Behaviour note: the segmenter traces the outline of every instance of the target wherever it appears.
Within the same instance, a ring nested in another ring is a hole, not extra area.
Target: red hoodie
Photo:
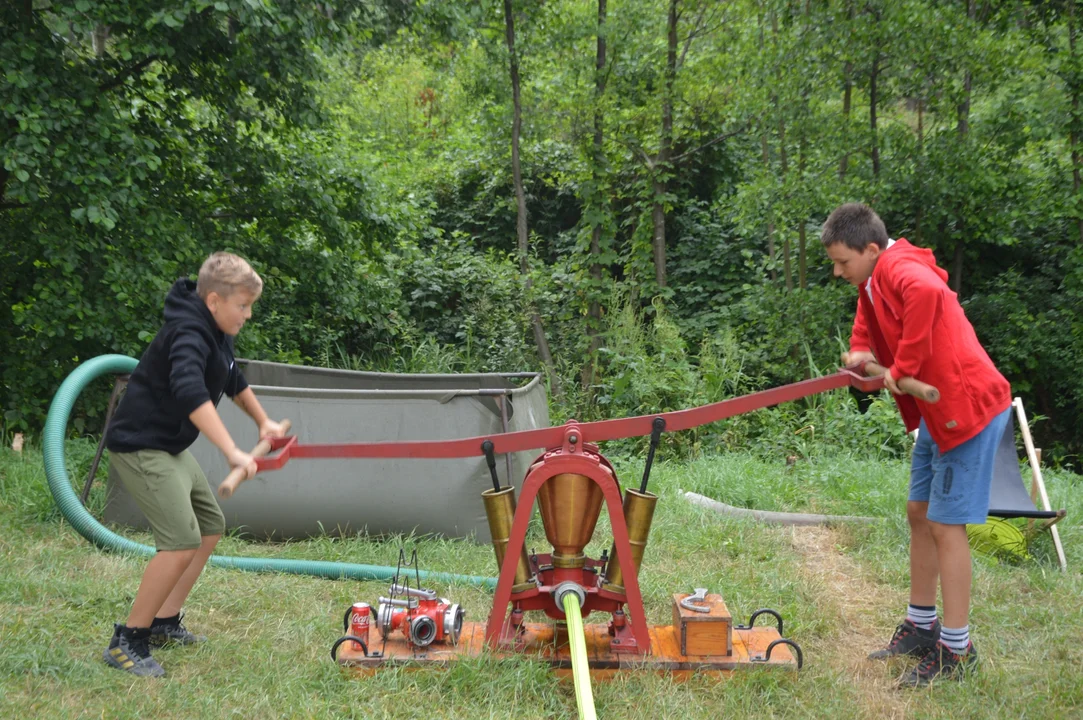
[[[938,388],[941,396],[939,403],[930,404],[908,395],[894,396],[908,431],[916,429],[922,417],[940,452],[946,452],[975,436],[997,415],[1011,406],[1010,384],[997,370],[980,343],[955,294],[946,284],[948,274],[936,265],[932,251],[914,246],[904,239],[899,239],[877,259],[871,279],[873,301],[863,287],[859,291],[859,300],[850,343],[851,351],[872,351],[882,365],[889,367],[893,378],[913,377]]]

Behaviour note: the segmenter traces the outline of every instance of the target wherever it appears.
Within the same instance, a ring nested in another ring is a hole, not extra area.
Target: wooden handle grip
[[[235,466],[219,486],[218,491],[219,496],[225,499],[231,497],[241,483],[247,480],[245,468]],[[264,439],[259,441],[249,454],[255,457],[263,457],[269,453],[271,446],[271,440]],[[285,420],[279,421],[285,433],[288,433],[291,428],[291,424],[289,420]]]
[[[931,404],[940,401],[940,391],[935,387],[911,377],[900,379],[896,379],[897,384],[905,393],[923,400]],[[869,360],[865,365],[865,374],[871,376],[880,376],[887,372],[885,368]]]

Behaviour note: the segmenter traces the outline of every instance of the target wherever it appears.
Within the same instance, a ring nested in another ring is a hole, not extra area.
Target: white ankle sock
[[[940,640],[946,646],[958,655],[963,655],[967,653],[969,646],[969,625],[965,625],[960,628],[952,628],[942,627]]]
[[[937,620],[937,615],[935,606],[917,606],[910,604],[907,609],[907,618],[917,627],[928,630],[932,628]]]

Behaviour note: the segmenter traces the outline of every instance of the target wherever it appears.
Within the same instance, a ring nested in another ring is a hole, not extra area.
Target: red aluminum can
[[[362,602],[357,602],[352,605],[350,619],[350,634],[364,641],[367,647],[369,640],[369,636],[371,612],[371,607],[368,603]],[[362,650],[355,641],[353,644],[355,650]]]

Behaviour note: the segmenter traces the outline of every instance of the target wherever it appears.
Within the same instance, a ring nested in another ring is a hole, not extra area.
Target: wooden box
[[[717,594],[707,594],[705,601],[697,601],[697,604],[710,606],[710,613],[696,612],[680,606],[680,602],[691,594],[673,594],[673,622],[675,633],[679,639],[681,654],[687,656],[729,656],[733,653],[732,636],[732,618],[721,596]]]

